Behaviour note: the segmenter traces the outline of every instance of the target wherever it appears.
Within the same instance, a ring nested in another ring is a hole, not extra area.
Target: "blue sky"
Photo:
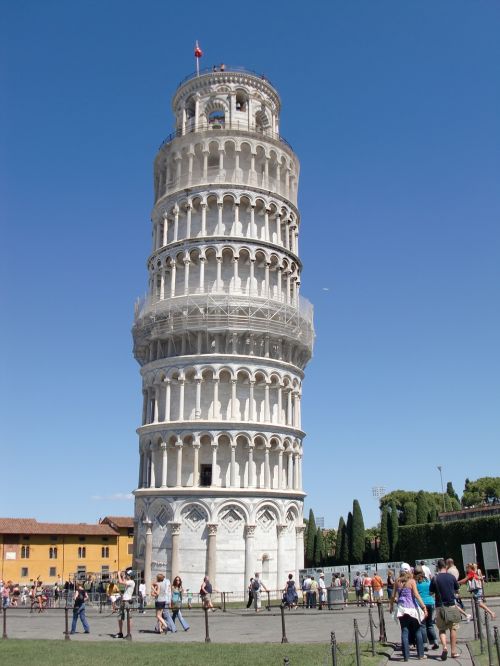
[[[138,466],[137,435],[142,399],[130,333],[134,299],[145,291],[152,197],[152,163],[159,144],[172,128],[170,99],[179,81],[194,69],[193,44],[198,39],[204,51],[203,66],[224,62],[265,73],[278,88],[283,102],[281,129],[301,159],[300,204],[302,219],[300,246],[304,267],[301,292],[315,304],[316,346],[303,391],[303,425],[307,432],[304,477],[309,506],[332,527],[358,497],[369,526],[378,520],[371,487],[439,490],[438,463],[459,492],[465,479],[499,473],[500,324],[499,123],[500,4],[492,2],[437,1],[265,2],[168,3],[157,1],[1,1],[0,6],[1,89],[0,122],[0,186],[2,318],[0,431],[2,446],[1,514],[57,521],[95,521],[99,516],[132,512],[132,502],[123,498],[135,487]]]

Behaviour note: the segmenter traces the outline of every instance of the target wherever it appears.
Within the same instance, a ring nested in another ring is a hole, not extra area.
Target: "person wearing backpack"
[[[359,570],[353,580],[353,584],[355,591],[357,606],[363,606],[363,588],[362,579]]]
[[[260,579],[258,571],[256,572],[252,584],[252,590],[254,597],[254,604],[255,612],[260,612],[261,608],[261,591],[262,589],[267,592],[268,590]]]
[[[74,597],[74,602],[72,624],[70,633],[75,635],[78,618],[80,619],[84,628],[84,633],[88,634],[90,633],[90,629],[85,612],[85,603],[88,599],[88,595],[81,582],[78,582],[76,591]]]

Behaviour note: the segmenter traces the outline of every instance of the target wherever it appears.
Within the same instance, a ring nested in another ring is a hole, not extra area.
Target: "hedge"
[[[462,569],[462,556],[461,545],[475,543],[478,561],[482,565],[482,553],[481,542],[496,541],[498,547],[500,540],[500,516],[492,516],[484,518],[403,526],[399,527],[399,551],[401,560],[413,563],[418,559],[423,559],[435,557],[453,558],[458,567]]]

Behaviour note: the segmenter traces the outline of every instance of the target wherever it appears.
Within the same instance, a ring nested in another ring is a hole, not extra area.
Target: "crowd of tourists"
[[[467,563],[465,576],[461,579],[459,572],[452,559],[440,559],[437,563],[435,572],[431,572],[430,568],[423,562],[413,568],[405,562],[401,566],[399,575],[393,582],[393,588],[390,598],[390,611],[399,622],[401,629],[401,643],[404,662],[409,660],[411,645],[415,646],[418,660],[428,659],[425,653],[427,649],[438,650],[441,644],[441,658],[444,662],[448,657],[448,631],[451,657],[455,658],[459,656],[457,649],[457,631],[461,620],[470,621],[472,616],[465,612],[459,593],[460,585],[466,584],[473,597],[481,608],[494,619],[496,614],[484,603],[483,576],[476,563]]]

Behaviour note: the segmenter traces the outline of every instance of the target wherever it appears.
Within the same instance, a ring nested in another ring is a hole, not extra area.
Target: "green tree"
[[[451,481],[447,482],[446,490],[446,494],[453,498],[455,498],[458,502],[459,500],[458,494],[455,491],[453,485]]]
[[[353,502],[351,538],[350,547],[351,555],[350,562],[357,564],[363,562],[365,550],[365,530],[363,517],[361,508],[358,500],[356,498]]]
[[[466,507],[490,503],[496,503],[500,502],[500,477],[482,477],[474,481],[469,481],[467,478],[462,501],[462,505]]]
[[[306,550],[306,563],[310,566],[314,563],[315,551],[315,546],[317,530],[315,520],[314,514],[312,509],[310,509],[308,521],[307,525]]]
[[[417,493],[416,504],[416,523],[418,524],[427,523],[429,516],[429,505],[425,491],[420,491]]]
[[[352,512],[349,512],[344,532],[345,536],[342,546],[342,551],[341,555],[343,564],[348,564],[352,555],[352,520],[353,522]]]
[[[324,550],[326,558],[333,558],[335,554],[336,544],[336,530],[332,529],[327,529],[323,531]]]
[[[437,510],[434,502],[432,502],[429,509],[428,516],[428,521],[429,523],[433,523],[437,521]]]
[[[413,525],[417,523],[417,506],[415,502],[409,501],[404,504],[403,509],[403,521],[405,525]]]
[[[324,550],[324,544],[323,533],[322,529],[318,526],[316,535],[315,544],[314,562],[315,566],[319,566],[323,564],[324,558],[325,557]]]
[[[381,520],[380,537],[379,554],[379,558],[381,562],[388,562],[390,557],[389,525],[389,514],[388,507],[384,506],[382,509]]]
[[[390,507],[390,557],[392,561],[396,560],[398,558],[399,548],[398,550],[399,532],[399,520],[397,507],[395,501],[392,501]]]
[[[336,538],[335,557],[336,561],[340,564],[343,550],[343,543],[345,539],[345,532],[346,524],[342,515],[339,520]]]

